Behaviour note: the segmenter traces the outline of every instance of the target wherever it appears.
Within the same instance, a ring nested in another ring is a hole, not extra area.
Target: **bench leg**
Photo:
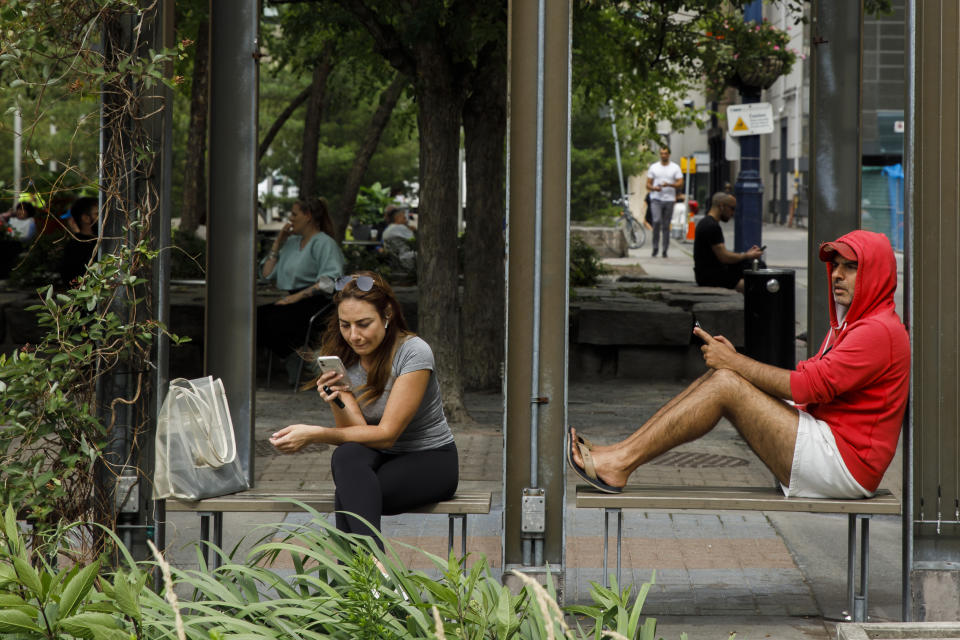
[[[848,614],[854,622],[864,622],[866,618],[868,605],[869,547],[869,530],[870,514],[848,514],[848,521]],[[857,556],[857,525],[860,521],[860,570],[859,589],[855,584],[855,567]]]
[[[217,547],[222,548],[223,513],[218,511],[202,511],[198,513],[201,519],[200,532],[200,539],[203,546],[203,557],[207,564],[208,569],[214,569],[220,566],[220,560],[219,555],[211,547],[209,543],[211,543]],[[210,530],[211,518],[213,526],[212,539]]]
[[[617,515],[617,537],[616,564],[618,589],[621,587],[621,564],[622,532],[623,516],[621,508],[604,508],[604,528],[603,551],[603,585],[609,588],[608,563],[609,516],[615,512]]]
[[[467,523],[467,514],[448,514],[448,555],[453,550],[454,536],[454,519],[460,519],[461,523],[461,557],[465,557],[466,553]]]

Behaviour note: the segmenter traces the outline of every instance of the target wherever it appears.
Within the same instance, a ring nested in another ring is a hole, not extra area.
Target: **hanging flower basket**
[[[700,49],[701,66],[708,92],[713,95],[720,95],[728,86],[743,89],[765,89],[770,87],[778,77],[789,72],[797,57],[797,52],[789,48],[790,34],[766,22],[744,22],[741,15],[718,12],[706,17],[703,23],[703,38]]]
[[[749,60],[739,59],[736,68],[736,84],[744,88],[752,88],[767,89],[783,74],[785,63],[783,59],[775,57],[767,57]]]

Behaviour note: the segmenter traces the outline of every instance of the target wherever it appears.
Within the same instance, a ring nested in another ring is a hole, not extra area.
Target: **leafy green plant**
[[[607,272],[607,268],[600,259],[598,252],[579,236],[571,235],[570,240],[569,276],[571,287],[586,286],[592,286],[596,284],[600,275]]]
[[[384,219],[384,210],[388,205],[396,203],[390,195],[390,189],[377,182],[369,186],[360,187],[354,210],[355,219],[358,224],[375,224]]]
[[[142,298],[146,280],[136,274],[156,254],[142,244],[130,249],[123,247],[92,265],[73,290],[56,294],[50,284],[38,290],[39,303],[27,309],[37,312],[37,324],[48,331],[39,344],[15,350],[11,355],[0,354],[0,425],[0,493],[0,501],[18,505],[21,515],[31,521],[39,533],[56,528],[58,522],[91,518],[104,522],[106,505],[98,504],[94,474],[109,436],[113,408],[127,399],[112,403],[107,415],[97,416],[97,381],[120,362],[139,363],[139,370],[145,369],[154,337],[165,330],[158,322],[138,314],[136,301]]]
[[[115,537],[130,569],[118,571],[108,576],[99,574],[103,564],[98,559],[86,565],[70,563],[66,568],[60,568],[46,557],[27,545],[17,525],[15,513],[12,507],[7,507],[0,532],[0,635],[28,640],[71,638],[94,638],[108,640],[129,640],[132,636],[141,637],[141,594],[151,594],[146,587],[150,574],[135,567],[133,560]],[[78,525],[68,525],[55,534],[52,546],[68,553],[70,532]],[[106,535],[113,536],[112,532],[105,530]]]
[[[575,605],[564,607],[566,611],[573,614],[583,616],[592,620],[594,630],[611,629],[623,637],[644,640],[651,640],[655,638],[656,618],[641,619],[641,610],[651,586],[656,578],[653,574],[650,581],[641,585],[632,604],[630,602],[632,587],[628,586],[620,592],[616,579],[611,577],[611,587],[607,588],[592,582],[591,595],[597,606],[585,606]]]
[[[443,558],[421,551],[441,574],[438,580],[403,566],[388,541],[383,552],[368,538],[339,532],[314,510],[310,523],[266,525],[266,533],[243,558],[214,547],[222,562],[215,570],[207,566],[200,548],[196,547],[198,570],[175,569],[154,549],[154,560],[136,563],[112,531],[104,531],[117,549],[122,567],[110,572],[100,560],[60,568],[45,554],[26,544],[10,506],[0,526],[0,635],[29,640],[64,638],[130,639],[171,638],[198,640],[235,637],[354,640],[459,638],[477,640],[620,639],[653,640],[657,619],[641,617],[641,610],[653,581],[640,585],[635,597],[631,588],[591,586],[594,605],[559,606],[550,574],[545,587],[521,572],[510,572],[522,586],[516,593],[494,578],[482,554],[468,570],[465,559]],[[48,547],[71,561],[72,530],[82,525],[71,523],[51,535]],[[161,584],[152,584],[158,568],[163,577]],[[573,628],[566,621],[573,616],[577,619]]]

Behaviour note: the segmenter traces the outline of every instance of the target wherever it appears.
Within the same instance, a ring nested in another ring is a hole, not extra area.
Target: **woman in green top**
[[[344,258],[333,236],[333,229],[325,200],[321,198],[309,201],[298,200],[294,203],[289,221],[281,230],[267,255],[261,263],[261,276],[275,283],[286,294],[274,303],[259,306],[257,310],[257,346],[267,346],[280,357],[286,357],[303,344],[310,317],[330,303],[334,280],[343,273]]]

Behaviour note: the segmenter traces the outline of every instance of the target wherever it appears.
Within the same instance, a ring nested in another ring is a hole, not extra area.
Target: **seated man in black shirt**
[[[723,192],[718,192],[711,198],[711,208],[701,221],[697,224],[694,243],[694,266],[696,282],[700,286],[712,286],[723,287],[743,292],[743,270],[748,268],[754,259],[759,259],[764,251],[755,245],[743,253],[731,252],[726,248],[720,222],[728,222],[735,213],[736,199],[733,195]]]

